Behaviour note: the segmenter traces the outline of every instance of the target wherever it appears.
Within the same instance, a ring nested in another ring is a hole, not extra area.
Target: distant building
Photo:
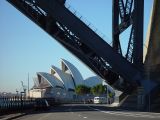
[[[97,76],[90,77],[84,80],[81,74],[75,66],[66,60],[62,59],[61,60],[61,69],[58,68],[52,65],[50,71],[50,73],[41,72],[37,72],[37,76],[34,80],[35,83],[32,89],[30,90],[29,95],[30,97],[37,98],[53,98],[67,100],[72,100],[76,98],[75,89],[77,85],[79,85],[83,84],[87,86],[92,87],[98,84],[103,84],[104,80]]]
[[[61,92],[60,91],[64,93],[65,92],[64,88],[65,90],[64,84],[62,82],[52,75],[48,73],[41,72],[37,72],[37,78],[36,81],[35,79],[36,83],[32,89],[31,88],[29,95],[31,96],[29,97],[40,98],[44,97],[46,98],[55,97],[57,92],[59,93],[57,95],[61,93],[58,92]]]

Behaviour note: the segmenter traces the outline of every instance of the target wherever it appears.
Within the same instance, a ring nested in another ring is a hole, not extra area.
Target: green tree
[[[87,86],[83,85],[78,85],[75,90],[76,94],[80,95],[89,94],[90,92],[90,90],[91,88]]]
[[[99,84],[91,88],[91,93],[95,95],[99,95],[98,96],[105,93],[106,91],[105,85],[104,87],[102,84]]]

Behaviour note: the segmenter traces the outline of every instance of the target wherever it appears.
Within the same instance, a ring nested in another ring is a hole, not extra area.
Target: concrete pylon
[[[144,56],[145,56],[144,61],[145,70],[145,74],[147,78],[147,79],[152,80],[158,81],[160,84],[160,0],[154,0],[153,8],[152,13],[150,20],[149,28],[148,28],[146,44],[148,49],[144,50],[145,51]]]

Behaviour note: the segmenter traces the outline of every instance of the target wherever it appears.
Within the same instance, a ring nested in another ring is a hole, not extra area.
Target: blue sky
[[[17,88],[19,90],[21,89],[21,85],[20,81],[24,81],[27,86],[27,75],[29,71],[30,77],[30,86],[34,85],[33,84],[32,78],[36,76],[36,72],[50,72],[50,67],[52,64],[60,68],[60,58],[63,58],[71,62],[79,69],[82,74],[84,78],[94,75],[88,68],[75,57],[71,54],[52,38],[26,17],[21,13],[4,0],[0,0],[0,43],[1,41],[0,48],[0,92],[6,91],[9,92],[15,92]],[[80,0],[67,0],[68,5],[69,4],[83,16],[101,31],[104,33],[107,39],[111,40],[112,38],[111,34],[112,30],[112,0],[95,0],[97,1],[89,0],[84,1]],[[146,34],[146,32],[152,4],[153,0],[145,0],[145,4],[144,31],[144,37]],[[125,48],[126,39],[127,41],[125,33],[122,37],[123,39],[123,48]]]

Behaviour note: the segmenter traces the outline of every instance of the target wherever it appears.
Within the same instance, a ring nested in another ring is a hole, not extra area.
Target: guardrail
[[[21,96],[12,96],[14,97],[8,96],[0,96],[0,115],[5,114],[7,114],[11,112],[21,112],[25,110],[42,110],[47,109],[52,106],[60,105],[61,103],[61,102],[57,100],[56,102],[55,98],[29,98]]]
[[[102,32],[97,28],[88,20],[83,16],[74,8],[69,4],[67,3],[65,3],[65,7],[69,10],[71,11],[69,12],[71,12],[82,21],[84,22],[82,23],[84,23],[93,31],[97,34],[111,46],[112,46],[112,40],[108,37]],[[147,45],[144,43],[143,45],[143,49],[148,49]]]
[[[71,12],[77,17],[84,23],[93,31],[98,35],[109,44],[112,46],[112,41],[108,38],[110,37],[108,37],[104,34],[90,22],[83,16],[75,9],[70,5],[67,3],[65,3],[65,7],[69,10],[71,11],[69,12]]]
[[[10,111],[20,111],[26,109],[30,109],[34,107],[35,103],[35,99],[30,98],[26,98],[19,96],[14,96],[12,97],[0,97],[0,113],[3,114],[4,114]]]

